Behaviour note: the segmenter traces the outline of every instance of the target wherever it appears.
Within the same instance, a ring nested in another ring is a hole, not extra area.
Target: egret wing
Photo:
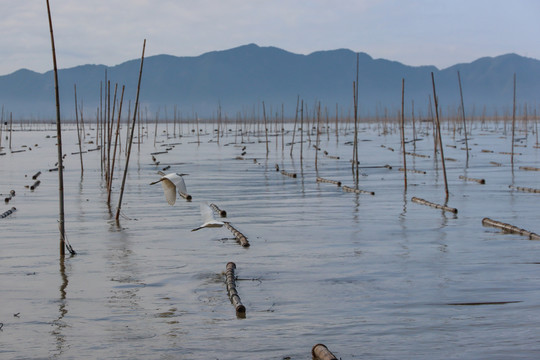
[[[179,193],[182,193],[187,194],[187,189],[184,180],[182,176],[178,176],[179,179],[177,179],[176,186]]]
[[[165,197],[169,205],[174,205],[176,201],[176,187],[169,179],[165,178],[161,183],[164,191]]]
[[[203,222],[203,223],[207,223],[215,220],[214,216],[213,211],[210,206],[206,203],[201,203],[200,205],[200,209]]]

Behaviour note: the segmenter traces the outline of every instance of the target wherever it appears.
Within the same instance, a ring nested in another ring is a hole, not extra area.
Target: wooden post
[[[461,103],[462,115],[464,132],[465,140],[466,151],[466,155],[467,161],[469,158],[469,153],[468,138],[466,124],[466,119],[465,114],[463,97],[461,80],[460,77],[460,73],[461,72],[457,71],[458,80],[459,84],[460,95]]]
[[[439,147],[441,156],[441,160],[443,169],[443,174],[444,178],[445,188],[446,200],[449,196],[448,186],[445,163],[441,131],[438,108],[438,100],[436,94],[436,90],[435,86],[434,75],[432,71],[431,73],[433,89],[433,94],[435,109],[438,138]]]
[[[115,220],[118,221],[119,219],[121,208],[123,193],[125,185],[130,157],[134,131],[137,114],[139,97],[143,66],[145,49],[146,39],[144,39],[141,59],[140,68],[136,98],[135,106],[132,124],[131,128],[131,132],[128,150],[126,157],[126,162],[119,199]]]
[[[402,80],[402,89],[401,110],[401,141],[403,156],[404,179],[404,189],[407,190],[407,176],[406,155],[405,143],[404,126],[404,87],[405,81],[403,77]]]
[[[76,122],[78,139],[79,151],[81,167],[81,177],[83,174],[84,170],[83,165],[82,152],[82,148],[80,132],[78,117],[77,100],[76,84],[74,84],[74,90],[75,104],[75,108]]]
[[[122,87],[121,97],[119,107],[117,125],[115,135],[115,139],[113,153],[113,157],[111,166],[111,170],[110,181],[108,185],[108,195],[107,204],[110,204],[112,189],[112,181],[113,179],[115,162],[117,149],[117,144],[119,136],[120,126],[120,122],[122,109],[124,92],[125,88],[125,84]],[[139,140],[140,142],[140,137]]]
[[[57,140],[59,183],[59,220],[60,242],[60,257],[65,255],[66,242],[64,218],[64,196],[63,173],[62,141],[61,134],[62,136],[61,127],[60,104],[58,82],[58,75],[54,39],[51,13],[49,4],[49,0],[46,0],[47,6],[49,25],[50,31],[52,52],[54,73],[55,85],[56,116]],[[69,245],[69,249],[72,254],[75,253]],[[10,141],[11,143],[11,136]]]

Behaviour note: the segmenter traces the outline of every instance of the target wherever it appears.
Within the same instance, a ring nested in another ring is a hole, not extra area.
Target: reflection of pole
[[[124,172],[120,194],[116,215],[115,219],[118,221],[121,209],[123,195],[128,168],[133,138],[136,118],[137,118],[137,114],[138,106],[141,81],[143,67],[146,39],[144,39],[141,60],[139,77],[135,105],[130,137],[127,155],[126,156],[126,164]]]
[[[60,241],[60,254],[62,257],[65,253],[65,237],[64,214],[64,203],[63,168],[62,149],[61,128],[60,105],[59,96],[58,79],[57,68],[52,21],[49,3],[49,0],[47,0],[47,8],[51,40],[53,63],[54,68],[55,90],[56,110],[57,120],[56,118],[57,132],[58,165],[59,181],[59,219]]]

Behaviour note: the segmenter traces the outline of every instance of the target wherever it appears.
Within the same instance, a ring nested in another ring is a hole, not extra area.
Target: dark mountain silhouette
[[[318,101],[333,116],[337,105],[341,114],[347,115],[351,112],[353,100],[353,82],[356,77],[356,52],[344,49],[314,52],[308,55],[294,54],[275,47],[259,47],[255,43],[223,51],[214,51],[195,57],[178,57],[167,55],[152,56],[145,59],[140,99],[142,112],[153,119],[158,110],[161,118],[172,118],[175,104],[182,117],[192,117],[197,112],[200,117],[215,117],[219,106],[228,117],[261,115],[264,100],[268,115],[280,112],[283,104],[286,116],[293,116],[298,95],[303,100],[311,112]],[[520,109],[527,103],[529,111],[536,107],[540,94],[540,61],[513,54],[482,58],[470,63],[459,64],[440,70],[433,66],[408,66],[394,61],[375,59],[364,53],[359,53],[359,99],[360,111],[363,116],[394,116],[401,106],[401,79],[405,78],[406,112],[410,113],[413,100],[417,115],[427,115],[429,98],[432,94],[431,72],[434,73],[441,110],[446,114],[456,113],[460,102],[457,71],[460,71],[467,114],[479,116],[485,110],[487,114],[511,112],[513,97],[513,74],[517,73],[517,99]],[[83,65],[59,71],[62,113],[62,118],[74,118],[74,103],[73,86],[77,85],[78,100],[83,102],[86,117],[94,118],[100,102],[100,83],[104,83],[106,72],[113,93],[115,83],[119,83],[118,94],[119,98],[122,85],[126,85],[124,109],[126,115],[128,102],[133,106],[140,63],[138,58],[115,66]],[[54,118],[55,111],[53,71],[42,74],[22,69],[0,78],[0,104],[16,118],[32,118],[45,119]]]

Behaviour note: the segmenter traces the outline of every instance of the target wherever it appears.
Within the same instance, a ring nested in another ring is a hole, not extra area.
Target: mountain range
[[[457,73],[460,73],[465,106],[468,116],[507,114],[512,112],[514,82],[514,73],[517,80],[516,101],[522,113],[526,104],[528,112],[534,111],[540,98],[540,61],[514,54],[480,58],[470,63],[457,64],[441,70],[433,66],[410,66],[394,61],[373,58],[367,54],[344,49],[314,52],[308,55],[295,54],[275,47],[262,47],[252,44],[226,50],[209,52],[196,57],[180,57],[168,55],[158,55],[145,58],[140,94],[141,110],[144,116],[173,119],[175,107],[180,117],[216,117],[219,108],[223,116],[234,118],[238,116],[262,116],[262,102],[268,114],[281,113],[282,106],[287,117],[294,116],[298,97],[304,101],[307,110],[312,112],[317,102],[333,116],[337,110],[344,116],[352,113],[353,89],[358,61],[359,106],[361,116],[395,116],[401,107],[402,78],[405,80],[406,115],[411,113],[413,105],[417,116],[426,115],[433,91],[431,73],[433,73],[441,112],[451,115],[457,113],[460,97]],[[118,97],[125,84],[124,107],[127,115],[127,101],[134,103],[141,59],[133,59],[115,66],[85,65],[58,70],[62,118],[72,119],[74,115],[74,87],[76,83],[79,106],[83,103],[85,118],[95,118],[100,102],[100,88],[105,82],[105,78],[111,82],[111,92],[118,83]],[[27,69],[22,69],[0,77],[0,104],[17,119],[55,119],[54,81],[53,72],[38,73]]]

